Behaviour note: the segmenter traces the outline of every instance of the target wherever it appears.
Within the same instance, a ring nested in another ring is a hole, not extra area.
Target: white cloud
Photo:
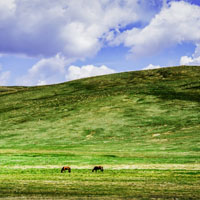
[[[195,66],[198,65],[196,66],[200,65],[200,56],[198,57],[194,57],[182,56],[180,60],[180,65],[191,65]]]
[[[150,64],[144,68],[143,69],[143,70],[156,69],[161,68],[161,66],[160,65],[156,65]]]
[[[52,57],[61,52],[66,58],[83,59],[95,55],[104,44],[105,40],[110,39],[109,35],[120,28],[137,21],[145,20],[146,15],[141,15],[141,13],[145,13],[142,6],[140,6],[146,3],[140,3],[136,0],[117,0],[113,1],[107,0],[97,0],[93,1],[83,0],[56,0],[58,1],[50,0],[33,0],[29,1],[25,0],[0,0],[0,27],[2,31],[0,33],[1,42],[0,47],[0,53],[5,53],[24,54],[30,56],[35,56]]]
[[[103,65],[99,67],[92,65],[87,65],[80,67],[72,65],[67,68],[67,66],[73,61],[71,60],[66,60],[61,54],[57,54],[56,56],[50,58],[44,59],[42,59],[39,61],[29,69],[28,73],[24,76],[17,80],[16,84],[19,85],[24,85],[28,86],[35,85],[42,85],[53,84],[67,81],[77,79],[94,76],[108,74],[115,73],[116,71],[107,67],[107,66]]]
[[[4,21],[2,20],[6,20],[11,17],[12,17],[14,13],[16,8],[15,1],[16,0],[0,0],[0,22]]]
[[[195,51],[192,56],[182,56],[180,59],[180,65],[194,65],[192,66],[198,65],[196,66],[200,65],[200,45],[199,41],[196,45],[196,47]]]
[[[0,54],[11,54],[24,55],[32,57],[43,58],[28,71],[27,75],[17,80],[17,84],[29,85],[42,84],[49,84],[64,81],[66,74],[64,66],[71,64],[74,60],[83,60],[96,54],[100,49],[114,40],[117,34],[121,31],[128,25],[138,22],[145,22],[149,21],[155,11],[147,8],[153,3],[148,1],[128,0],[79,0],[33,0],[29,1],[25,0],[0,0],[0,36],[1,40],[0,45]],[[62,55],[59,58],[54,55]]]
[[[0,64],[0,86],[5,86],[8,84],[10,77],[10,73],[11,75],[10,71],[3,71],[3,68]]]
[[[164,6],[160,13],[155,16],[147,26],[142,29],[136,28],[131,29],[133,30],[128,30],[119,35],[114,42],[114,44],[118,45],[122,43],[126,46],[131,48],[130,54],[135,57],[145,56],[154,54],[164,49],[180,43],[188,41],[197,44],[200,40],[200,7],[195,5],[190,4],[182,1],[178,2],[171,2],[169,7]]]
[[[87,65],[80,67],[72,65],[68,68],[68,71],[66,77],[67,80],[71,80],[83,78],[88,77],[102,75],[114,73],[116,73],[116,71],[107,67],[108,66],[103,65],[99,67],[92,65]]]
[[[64,81],[65,81],[65,75],[66,73],[65,66],[71,62],[71,61],[64,59],[66,58],[59,54],[58,54],[55,56],[50,58],[44,59],[42,59],[35,64],[28,72],[27,75],[24,76],[17,80],[17,84],[20,85],[41,85],[57,83]]]

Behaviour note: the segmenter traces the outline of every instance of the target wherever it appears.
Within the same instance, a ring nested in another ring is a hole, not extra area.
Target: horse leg
[[[64,170],[64,166],[61,170],[61,172],[62,174]]]

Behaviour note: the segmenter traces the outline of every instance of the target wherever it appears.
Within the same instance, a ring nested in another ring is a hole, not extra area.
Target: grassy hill
[[[32,87],[0,87],[0,149],[1,165],[26,165],[63,164],[65,163],[77,165],[84,164],[124,164],[147,163],[200,163],[199,153],[200,147],[200,67],[194,66],[183,66],[142,71],[128,72],[77,80],[55,85]]]
[[[144,71],[121,73],[73,81],[56,85],[33,87],[0,87],[0,199],[102,199],[195,199],[200,199],[200,158],[199,154],[200,146],[200,67],[194,66],[181,66],[183,67],[166,68]],[[98,164],[104,165],[104,172],[92,173],[91,168]],[[70,165],[73,173],[59,173],[62,165]]]

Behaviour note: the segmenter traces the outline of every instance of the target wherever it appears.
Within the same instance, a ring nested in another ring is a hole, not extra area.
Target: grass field
[[[59,169],[15,169],[13,174],[13,170],[4,168],[1,172],[0,184],[1,190],[0,197],[5,198],[10,198],[15,197],[24,198],[22,197],[33,199],[47,198],[58,199],[70,198],[75,199],[118,199],[122,198],[131,199],[199,199],[200,179],[199,181],[200,175],[199,171],[193,170],[143,170],[139,169],[131,170],[107,170],[102,173],[91,173],[91,170],[83,169],[75,169],[70,175],[69,173],[61,174]]]
[[[200,199],[200,113],[200,67],[194,66],[182,66],[161,69],[121,73],[78,80],[55,85],[34,87],[0,87],[0,198],[27,198],[32,199],[44,198],[51,199],[72,198],[115,199],[119,198],[136,199]],[[95,165],[103,165],[106,169],[104,173],[93,174],[90,169]],[[60,174],[60,168],[64,165],[72,166],[72,174]]]

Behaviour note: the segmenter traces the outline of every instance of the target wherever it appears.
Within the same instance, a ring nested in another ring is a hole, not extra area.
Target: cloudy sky
[[[0,85],[40,85],[57,83],[81,78],[91,76],[127,71],[149,69],[169,66],[186,65],[200,65],[200,0],[92,0],[4,0],[0,0]]]

